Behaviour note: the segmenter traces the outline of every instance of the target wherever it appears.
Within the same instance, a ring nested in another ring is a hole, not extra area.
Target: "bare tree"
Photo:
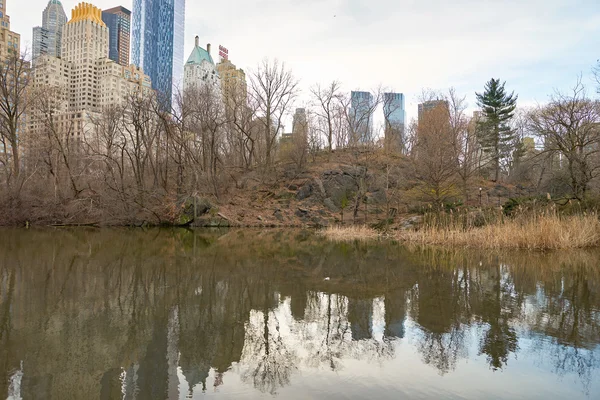
[[[457,167],[456,171],[461,180],[464,199],[469,201],[469,183],[472,178],[478,171],[478,146],[476,132],[470,125],[465,112],[467,106],[465,98],[459,96],[454,88],[450,88],[446,99],[448,103],[450,137],[453,144]]]
[[[320,120],[325,133],[329,152],[333,151],[334,134],[335,124],[334,120],[336,115],[336,104],[339,100],[340,94],[340,88],[341,84],[337,81],[333,81],[325,87],[317,85],[310,89],[311,94],[315,103],[315,113]]]
[[[456,139],[451,120],[450,111],[446,103],[440,103],[434,108],[423,114],[418,123],[413,122],[411,129],[417,133],[412,134],[416,137],[415,150],[412,155],[413,169],[413,174],[417,184],[415,188],[420,194],[420,198],[434,203],[437,208],[441,207],[443,203],[457,195],[455,190],[457,171]]]
[[[285,65],[276,60],[272,61],[265,59],[258,67],[256,71],[250,74],[250,91],[249,95],[258,112],[257,122],[261,127],[264,143],[264,159],[266,167],[270,168],[273,161],[273,152],[277,136],[282,130],[284,125],[284,119],[287,115],[298,93],[298,82],[294,77],[291,71],[287,69]]]
[[[25,59],[25,55],[21,55],[17,52],[10,52],[8,56],[0,65],[0,141],[5,158],[3,162],[7,167],[10,166],[10,172],[7,177],[7,183],[10,182],[11,177],[18,178],[21,172],[20,135],[25,129],[25,120],[24,116],[28,109],[32,96],[28,96],[28,90],[30,86],[31,74],[31,63]]]
[[[600,150],[600,107],[598,103],[587,96],[580,79],[569,94],[556,93],[547,105],[537,107],[530,113],[529,122],[529,127],[544,143],[543,153],[553,157],[559,157],[569,175],[572,194],[576,199],[583,200],[590,189],[590,182],[599,175],[600,165],[598,154]]]
[[[222,157],[226,150],[225,136],[224,131],[228,125],[224,108],[217,87],[208,84],[204,84],[199,87],[188,92],[185,96],[188,106],[193,117],[191,129],[195,134],[194,140],[200,143],[201,164],[202,170],[206,174],[214,195],[218,198],[220,193],[219,186],[219,177],[221,169],[223,166]],[[198,154],[196,150],[191,151],[188,147],[187,156],[193,165],[197,165],[200,160],[197,159]],[[186,130],[181,130],[182,135],[186,135]],[[193,189],[197,190],[197,186]]]
[[[380,87],[372,91],[358,94],[352,99],[352,95],[339,97],[341,107],[343,111],[348,132],[348,146],[355,147],[369,143],[375,143],[376,139],[374,128],[374,116],[375,112],[382,102],[382,97],[383,89]]]
[[[55,198],[61,198],[61,182],[65,176],[72,192],[66,195],[77,197],[82,190],[76,179],[85,169],[81,159],[82,153],[80,137],[76,135],[76,121],[72,114],[66,119],[58,120],[60,103],[55,100],[63,97],[65,88],[55,87],[41,87],[35,88],[32,93],[35,99],[35,103],[31,108],[37,123],[37,136],[31,138],[32,143],[35,139],[37,143],[29,145],[30,150],[34,146],[38,148],[37,154],[45,165],[49,174],[53,177]]]

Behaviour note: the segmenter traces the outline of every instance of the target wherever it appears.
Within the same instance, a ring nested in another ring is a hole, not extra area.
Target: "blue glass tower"
[[[351,123],[353,124],[350,141],[357,143],[367,143],[373,139],[373,121],[374,103],[373,96],[370,92],[352,91],[351,94]]]
[[[131,12],[122,6],[121,6],[102,11],[102,19],[109,29],[109,58],[119,64],[125,66],[129,66],[130,48],[130,28]]]
[[[185,0],[133,0],[132,34],[132,62],[143,69],[151,78],[153,88],[158,92],[160,100],[164,107],[170,107],[174,86],[179,87],[182,82],[184,58],[185,10]]]
[[[386,143],[391,144],[395,146],[399,146],[398,149],[402,148],[404,138],[405,122],[405,96],[401,93],[384,93],[384,102],[383,107],[385,123],[385,133]]]

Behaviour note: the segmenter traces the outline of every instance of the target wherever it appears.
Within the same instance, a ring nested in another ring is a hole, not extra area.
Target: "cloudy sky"
[[[600,56],[600,3],[596,0],[263,0],[226,0],[214,1],[186,0],[186,59],[192,47],[194,35],[199,35],[202,44],[212,43],[214,49],[220,44],[229,48],[232,62],[247,70],[253,69],[264,57],[277,58],[285,62],[300,80],[305,94],[313,83],[340,80],[347,90],[374,88],[380,84],[393,90],[405,93],[408,117],[415,116],[419,94],[423,88],[444,90],[452,86],[465,95],[470,106],[475,107],[474,91],[480,91],[486,81],[493,77],[507,81],[507,88],[518,93],[521,104],[544,102],[555,89],[567,90],[576,80],[579,73],[591,87],[590,70]],[[13,30],[22,34],[22,43],[30,47],[32,26],[41,24],[41,13],[48,0],[6,0]],[[131,9],[133,0],[87,0],[104,9],[118,5]],[[79,1],[63,0],[63,5],[69,17],[72,9]]]

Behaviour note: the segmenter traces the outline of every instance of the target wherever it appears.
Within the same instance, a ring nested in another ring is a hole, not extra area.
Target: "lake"
[[[186,230],[82,229],[2,229],[0,238],[0,399],[202,399],[206,398],[331,399],[600,399],[600,251],[544,253],[465,251],[407,248],[393,242],[331,243],[310,231],[290,230]]]

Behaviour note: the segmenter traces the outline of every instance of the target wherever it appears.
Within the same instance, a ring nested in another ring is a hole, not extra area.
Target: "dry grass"
[[[466,228],[458,224],[452,225],[437,226],[433,224],[423,226],[420,230],[412,231],[405,231],[398,234],[398,240],[421,245],[435,245],[497,249],[506,248],[538,250],[569,249],[593,247],[600,245],[600,222],[596,214],[569,216],[561,216],[555,213],[546,213],[546,214],[517,218],[511,218],[481,227],[470,226]]]
[[[344,227],[340,226],[332,226],[320,232],[328,239],[337,242],[352,241],[359,240],[364,241],[376,239],[382,236],[377,231],[366,226],[359,225],[358,225]]]

